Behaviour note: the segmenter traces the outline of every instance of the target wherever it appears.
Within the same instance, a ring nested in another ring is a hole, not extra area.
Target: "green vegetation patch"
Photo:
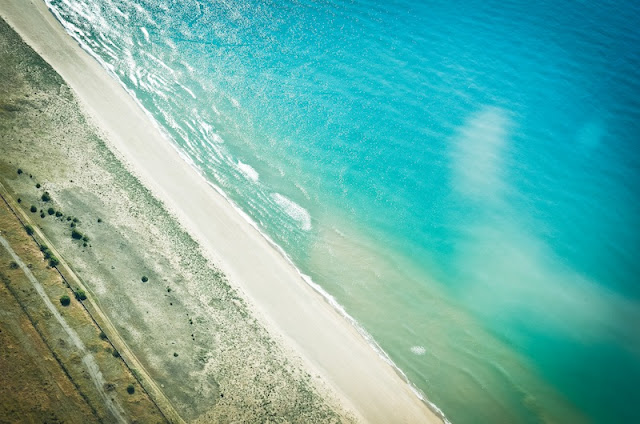
[[[75,298],[78,300],[82,301],[87,299],[86,293],[81,289],[77,289],[75,293]]]

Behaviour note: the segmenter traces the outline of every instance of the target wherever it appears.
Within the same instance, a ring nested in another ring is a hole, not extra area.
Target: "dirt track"
[[[118,401],[109,397],[104,388],[106,383],[102,374],[94,358],[87,350],[84,344],[78,335],[68,324],[52,303],[41,284],[38,281],[27,266],[15,252],[4,237],[0,236],[0,243],[7,251],[22,270],[43,301],[46,307],[53,316],[60,324],[64,330],[68,338],[83,356],[82,361],[93,381],[97,391],[100,393],[105,405],[110,412],[113,418],[119,423],[126,423],[124,416],[124,412]]]

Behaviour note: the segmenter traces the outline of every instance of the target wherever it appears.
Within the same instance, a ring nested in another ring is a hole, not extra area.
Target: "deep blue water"
[[[128,89],[205,176],[218,186],[288,253],[298,267],[337,300],[367,330],[416,387],[454,423],[497,422],[640,422],[640,287],[639,283],[640,211],[640,4],[632,2],[551,1],[350,1],[46,0],[68,31]]]

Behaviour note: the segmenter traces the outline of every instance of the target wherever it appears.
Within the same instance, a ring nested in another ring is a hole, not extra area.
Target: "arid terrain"
[[[2,209],[2,234],[45,291],[47,297],[65,319],[96,362],[105,382],[106,399],[96,388],[83,359],[85,352],[72,342],[24,272],[5,248],[0,249],[2,278],[2,356],[0,363],[3,380],[0,421],[32,411],[34,422],[54,417],[65,422],[113,422],[119,410],[126,421],[151,422],[173,421],[228,422],[336,422],[349,420],[330,391],[269,333],[252,314],[242,296],[228,284],[224,276],[201,253],[200,248],[165,209],[106,146],[97,130],[86,118],[66,83],[4,23],[0,20],[0,177],[9,203],[32,222],[36,238],[46,237],[50,254],[60,261],[57,265],[72,287],[66,287],[59,274],[5,204]],[[85,292],[85,307],[73,296],[79,289]],[[61,306],[60,296],[71,296],[70,306]],[[125,391],[131,383],[135,394]]]

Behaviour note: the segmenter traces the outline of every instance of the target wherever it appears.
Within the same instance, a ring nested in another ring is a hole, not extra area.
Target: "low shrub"
[[[49,209],[48,207],[47,213],[50,215],[54,215],[55,213],[55,212],[54,208],[50,207]]]
[[[97,220],[98,223],[101,223],[102,221],[101,217],[100,219],[99,217]]]
[[[22,201],[21,197],[20,199],[19,197],[17,200],[18,203],[21,203]]]
[[[37,207],[34,205],[33,204],[30,208],[30,211],[33,213],[37,212]]]
[[[17,174],[20,175],[23,173],[22,169],[20,168],[17,169]]]
[[[88,242],[89,241],[89,237],[86,235],[85,234],[82,238],[82,239],[84,242]]]
[[[66,219],[68,221],[69,221],[73,218],[71,216],[67,216]]]
[[[45,218],[45,216],[46,216],[44,212],[41,212],[40,216],[41,218]]]
[[[106,340],[107,340],[107,337],[105,333],[104,332],[100,332],[99,337],[101,338],[99,339]]]
[[[40,188],[41,187],[40,183],[37,183],[36,186],[36,188]]]
[[[148,277],[146,276],[142,276],[141,280],[143,281],[141,282],[146,282],[148,281]]]
[[[83,238],[83,234],[75,229],[73,229],[71,235],[73,239],[79,240]]]
[[[77,291],[76,289],[75,295],[76,299],[82,301],[87,299],[86,293],[83,290],[79,289]]]
[[[70,297],[66,295],[64,295],[60,297],[60,302],[62,306],[68,306],[70,303]]]
[[[18,269],[19,266],[17,262],[13,261],[11,261],[9,266],[10,266],[11,269]]]
[[[25,228],[26,233],[29,235],[33,235],[34,231],[33,227],[27,224],[24,228]]]
[[[49,202],[51,199],[50,195],[49,193],[45,191],[42,195],[41,198],[41,200],[45,202]]]
[[[52,256],[51,257],[49,260],[49,266],[51,267],[55,267],[59,265],[59,261],[56,257]]]
[[[134,386],[131,383],[129,386],[128,384],[126,391],[127,389],[127,393],[131,395],[132,394],[134,394],[135,390]]]
[[[63,215],[62,212],[58,211],[56,211],[55,214],[56,217],[61,217]]]

